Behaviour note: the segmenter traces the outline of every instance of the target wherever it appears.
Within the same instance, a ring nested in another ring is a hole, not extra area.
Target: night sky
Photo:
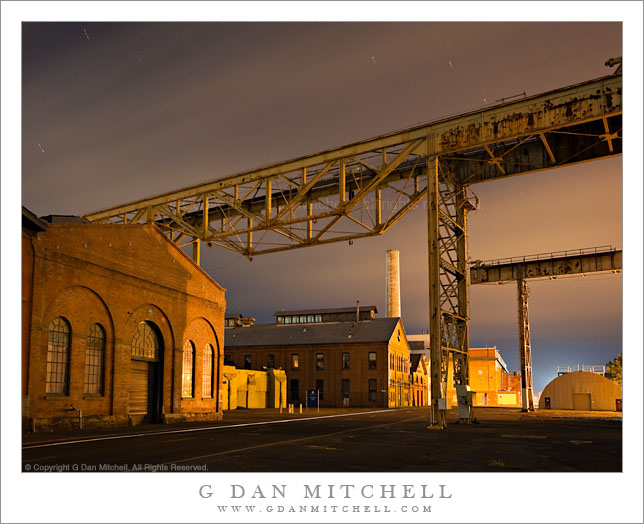
[[[82,214],[359,140],[491,104],[500,99],[525,92],[531,95],[610,74],[606,59],[622,55],[622,23],[87,23],[24,23],[22,47],[22,204],[37,214]],[[400,249],[403,320],[408,333],[417,333],[428,327],[426,212],[422,204],[382,237],[257,257],[252,262],[220,248],[202,249],[202,265],[227,291],[228,312],[257,317],[258,322],[270,322],[276,310],[375,304],[384,315],[386,249]],[[476,260],[607,245],[622,249],[622,157],[472,186],[481,207],[469,215],[469,255]],[[602,275],[531,283],[530,313],[535,393],[556,376],[557,365],[602,365],[622,351],[622,275]],[[511,370],[518,369],[516,285],[471,287],[470,347],[497,346]]]

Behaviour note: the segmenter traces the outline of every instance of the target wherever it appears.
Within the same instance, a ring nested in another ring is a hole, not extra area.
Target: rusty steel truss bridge
[[[382,235],[425,198],[427,203],[432,416],[433,426],[445,427],[445,412],[439,400],[445,398],[449,355],[453,355],[455,384],[468,384],[468,319],[467,213],[478,205],[470,185],[616,156],[622,154],[622,74],[618,71],[611,75],[517,100],[513,100],[329,150],[256,169],[85,215],[90,222],[119,224],[153,223],[182,248],[193,243],[193,257],[198,264],[202,242],[225,248],[251,258],[258,255]]]

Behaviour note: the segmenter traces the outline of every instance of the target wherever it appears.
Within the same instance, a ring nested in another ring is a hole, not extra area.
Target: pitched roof
[[[45,222],[28,209],[22,205],[22,225],[23,229],[34,232],[43,231],[47,230],[47,223]]]
[[[294,315],[317,314],[340,313],[349,313],[356,312],[357,306],[352,307],[338,308],[314,309],[290,310],[283,310],[275,312],[274,316]],[[376,306],[360,306],[359,308],[361,312],[364,311],[369,311],[373,310],[377,314],[377,310]]]
[[[354,322],[341,322],[298,325],[258,324],[248,327],[231,328],[225,331],[225,347],[268,346],[279,346],[352,343],[388,342],[393,334],[400,318],[380,318],[366,321]]]

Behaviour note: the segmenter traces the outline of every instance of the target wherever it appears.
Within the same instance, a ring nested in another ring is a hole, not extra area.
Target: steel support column
[[[439,157],[434,157],[431,173],[428,177],[428,237],[430,321],[430,343],[432,386],[432,398],[431,421],[433,427],[445,427],[445,415],[450,356],[453,363],[453,373],[454,385],[468,385],[468,325],[469,315],[468,292],[469,271],[467,265],[467,213],[474,208],[466,193],[466,189],[441,165]]]
[[[519,339],[519,346],[521,373],[521,386],[522,412],[534,411],[533,387],[530,332],[528,312],[528,305],[529,289],[525,279],[521,278],[517,280],[518,290],[518,317]]]
[[[467,263],[467,213],[473,208],[466,194],[466,189],[462,186],[458,186],[456,190],[456,207],[455,212],[456,224],[454,228],[456,243],[456,250],[457,272],[456,276],[457,288],[457,315],[454,320],[457,325],[458,347],[453,349],[453,368],[454,383],[467,386],[469,382],[469,364],[468,360],[469,342],[469,271]],[[461,423],[470,423],[471,417],[459,417]],[[459,399],[460,403],[465,400]]]
[[[427,188],[428,194],[427,205],[428,245],[429,295],[430,358],[431,362],[431,407],[430,414],[432,427],[445,427],[445,410],[440,408],[440,399],[445,399],[442,380],[442,359],[440,300],[440,275],[439,236],[439,196],[438,179],[439,161],[437,156],[431,167],[429,157],[427,163]]]

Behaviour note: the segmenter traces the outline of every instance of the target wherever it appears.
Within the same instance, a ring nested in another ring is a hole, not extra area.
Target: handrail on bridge
[[[606,371],[606,365],[591,365],[577,364],[576,369],[570,366],[558,366],[557,369],[558,376],[561,376],[563,374],[577,371],[581,371],[605,375]]]
[[[522,262],[527,262],[543,260],[548,260],[558,258],[564,258],[578,256],[609,253],[619,251],[611,245],[605,245],[591,248],[584,248],[573,250],[559,251],[522,256],[523,257],[513,257],[481,261],[477,260],[472,263],[473,267],[480,267],[506,265]]]

